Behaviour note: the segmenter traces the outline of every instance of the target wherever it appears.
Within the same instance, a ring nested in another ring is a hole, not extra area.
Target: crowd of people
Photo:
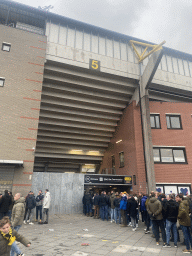
[[[181,193],[177,195],[173,194],[167,195],[153,191],[148,195],[143,194],[133,195],[122,192],[120,193],[112,191],[107,194],[106,191],[102,191],[100,195],[99,193],[92,194],[88,191],[86,191],[82,199],[83,205],[83,212],[88,217],[93,217],[94,219],[109,220],[113,223],[121,224],[121,227],[132,227],[133,232],[137,231],[139,220],[145,223],[146,228],[144,230],[145,234],[152,233],[152,237],[154,237],[156,241],[156,245],[160,245],[160,232],[163,243],[163,247],[167,248],[171,248],[170,241],[174,243],[174,247],[177,247],[180,241],[179,230],[182,230],[186,247],[183,251],[183,253],[192,253],[192,240],[191,236],[192,230],[192,196],[185,196]]]
[[[20,242],[26,246],[29,247],[31,243],[25,238],[18,233],[18,231],[21,227],[23,223],[33,225],[33,214],[36,207],[36,217],[35,221],[41,224],[48,224],[48,217],[50,205],[50,193],[48,189],[45,190],[45,196],[40,189],[36,198],[34,194],[31,190],[25,198],[24,198],[21,193],[16,193],[14,197],[11,192],[5,191],[4,195],[0,194],[0,251],[0,255],[6,256],[10,255],[11,256],[17,255],[21,256],[25,254],[23,254],[20,249],[17,245],[15,241]]]

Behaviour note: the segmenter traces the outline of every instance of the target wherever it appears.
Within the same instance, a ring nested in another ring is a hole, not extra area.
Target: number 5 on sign
[[[89,68],[93,70],[97,70],[100,71],[100,61],[95,60],[91,59],[90,58],[89,64]]]

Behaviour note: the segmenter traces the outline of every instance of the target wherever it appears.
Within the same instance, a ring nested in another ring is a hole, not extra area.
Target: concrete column
[[[153,78],[159,64],[163,55],[163,50],[159,50],[159,51],[153,53],[140,79],[140,102],[141,106],[142,124],[143,129],[144,145],[145,158],[146,170],[148,188],[148,192],[156,190],[155,173],[154,167],[153,150],[152,138],[150,120],[150,114],[149,101],[148,88]]]
[[[153,151],[153,149],[152,138],[150,122],[150,114],[149,101],[149,97],[150,96],[146,95],[142,97],[140,101],[141,107],[142,122],[143,130],[144,146],[145,160],[147,176],[148,192],[157,190],[156,189],[155,174],[154,168]]]

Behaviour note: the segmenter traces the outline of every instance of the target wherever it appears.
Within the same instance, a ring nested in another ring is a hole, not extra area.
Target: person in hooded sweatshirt
[[[12,229],[16,230],[18,232],[22,225],[25,212],[25,199],[26,198],[22,197],[21,193],[16,193],[14,197],[14,205],[12,211],[12,217],[11,221],[12,225]],[[14,242],[11,247],[10,256],[14,256],[16,252],[17,254],[18,255],[23,255],[20,249],[16,244],[15,242]]]
[[[166,236],[165,229],[162,212],[162,205],[160,201],[155,197],[155,193],[151,193],[151,197],[147,205],[147,209],[148,213],[151,217],[151,218],[153,225],[154,229],[154,233],[156,240],[156,245],[159,245],[159,228],[160,228],[162,233],[162,237],[164,245],[166,244]]]

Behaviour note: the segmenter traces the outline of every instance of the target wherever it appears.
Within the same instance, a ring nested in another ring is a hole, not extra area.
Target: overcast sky
[[[165,40],[167,40],[165,46],[178,50],[192,54],[192,31],[191,27],[192,23],[192,0],[96,0],[32,0],[17,0],[17,2],[35,7],[53,5],[54,7],[51,12],[80,21],[81,21],[107,29],[156,43],[160,43]]]

